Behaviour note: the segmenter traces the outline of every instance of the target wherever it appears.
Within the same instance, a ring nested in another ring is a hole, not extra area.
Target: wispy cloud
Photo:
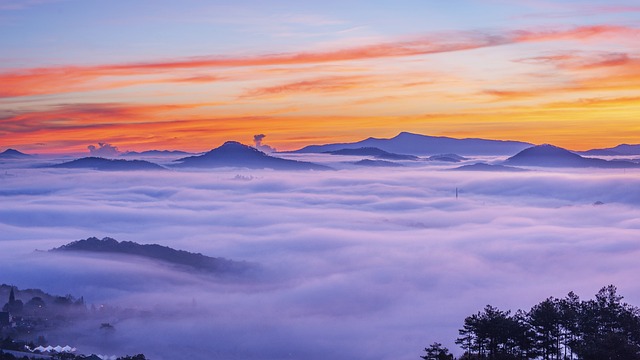
[[[541,31],[536,30],[532,31],[515,31],[513,40],[514,42],[545,41],[568,40],[587,40],[598,37],[637,37],[640,33],[640,29],[623,26],[607,25],[595,25],[591,26],[583,26],[566,29]]]
[[[586,52],[575,51],[571,52],[563,52],[547,55],[514,60],[517,62],[532,64],[546,64],[554,66],[559,69],[580,70],[584,70],[611,67],[629,65],[633,65],[638,62],[638,59],[631,56],[627,53],[619,52]]]
[[[66,1],[68,0],[0,0],[0,11],[21,10],[36,6],[45,4]]]
[[[270,66],[283,65],[309,65],[314,64],[424,55],[462,51],[525,42],[534,42],[564,40],[584,40],[612,36],[638,36],[639,30],[635,28],[618,26],[603,25],[599,26],[585,26],[556,30],[536,30],[508,31],[491,33],[479,31],[432,34],[413,39],[377,43],[328,51],[270,54],[242,57],[223,57],[211,56],[180,59],[169,61],[110,64],[95,66],[75,66],[10,70],[0,74],[0,83],[6,84],[0,92],[0,97],[12,97],[49,94],[96,89],[105,89],[149,83],[191,81],[215,81],[217,76],[207,75],[199,75],[183,77],[169,77],[165,75],[177,71],[217,68]]]
[[[279,85],[253,89],[246,92],[242,97],[247,98],[271,96],[282,96],[291,94],[322,93],[339,92],[361,87],[369,83],[370,77],[364,76],[333,76],[292,82]]]

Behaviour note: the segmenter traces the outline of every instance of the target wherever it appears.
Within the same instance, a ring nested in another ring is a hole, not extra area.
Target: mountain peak
[[[31,157],[31,155],[26,154],[14,149],[8,148],[10,149],[7,149],[1,153],[0,154],[0,158],[8,159],[12,159],[23,158]]]
[[[580,158],[580,156],[568,150],[554,145],[548,144],[543,144],[528,148],[522,151],[515,156],[544,156],[548,157],[555,156],[559,156],[570,157],[575,159]]]
[[[50,166],[53,168],[73,168],[82,169],[80,168],[108,171],[144,170],[166,170],[165,168],[154,163],[142,160],[109,159],[98,157],[86,157],[59,164]]]
[[[403,154],[407,154],[416,156],[425,155],[433,155],[445,153],[454,153],[464,155],[512,155],[528,147],[532,146],[532,144],[515,141],[491,140],[483,139],[460,139],[441,136],[432,136],[412,133],[404,131],[392,138],[383,138],[379,139],[373,138],[368,138],[361,141],[350,143],[339,143],[320,145],[310,145],[293,152],[296,153],[320,153],[334,151],[344,149],[351,149],[367,147],[375,147],[390,153]]]
[[[307,162],[291,160],[271,156],[251,146],[245,145],[236,141],[227,141],[222,145],[200,156],[192,156],[176,160],[179,163],[174,166],[181,167],[196,167],[203,168],[234,167],[260,169],[268,168],[278,170],[327,170],[331,169],[325,166]]]
[[[613,168],[625,168],[638,167],[634,163],[622,161],[607,161],[600,159],[590,158],[586,158],[563,148],[548,144],[544,144],[525,149],[505,161],[505,164],[513,165],[528,166],[553,167],[590,167]]]
[[[267,154],[251,146],[246,145],[241,143],[237,141],[227,141],[222,145],[213,149],[203,155],[203,156],[207,157],[211,157],[222,156],[229,158],[244,158],[248,157],[253,158],[259,158],[268,157]]]
[[[83,252],[117,254],[135,256],[163,262],[178,266],[185,269],[192,269],[209,272],[217,273],[242,272],[251,269],[251,265],[247,263],[243,262],[234,261],[222,258],[205,256],[199,253],[193,253],[182,250],[178,250],[157,244],[140,244],[130,241],[124,241],[120,242],[112,238],[106,237],[101,240],[95,237],[91,237],[87,239],[74,241],[65,245],[48,250],[52,252]]]

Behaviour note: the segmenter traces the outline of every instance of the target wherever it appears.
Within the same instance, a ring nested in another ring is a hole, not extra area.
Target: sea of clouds
[[[118,354],[145,353],[150,359],[416,359],[423,348],[436,340],[460,354],[454,341],[465,317],[490,304],[503,309],[527,309],[549,296],[562,297],[571,291],[589,299],[603,286],[614,283],[627,301],[640,306],[640,261],[640,172],[617,170],[534,171],[523,173],[489,173],[453,172],[427,167],[350,169],[320,172],[288,172],[237,170],[196,171],[108,172],[8,167],[0,175],[0,283],[84,297],[86,302],[146,310],[148,315],[110,319],[116,330],[106,335],[98,330],[99,324],[85,323],[53,336],[85,353]],[[38,252],[92,236],[163,245],[208,255],[256,263],[256,270],[241,277],[219,277],[183,272],[149,261],[125,261],[110,257],[88,257]]]

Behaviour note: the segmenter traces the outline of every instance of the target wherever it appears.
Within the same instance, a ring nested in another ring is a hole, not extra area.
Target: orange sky
[[[391,137],[402,131],[434,135],[517,140],[553,144],[577,150],[613,146],[622,143],[640,143],[640,58],[638,54],[640,28],[624,24],[591,24],[467,29],[360,38],[346,37],[330,44],[314,43],[285,52],[247,51],[216,55],[163,57],[131,61],[72,63],[65,60],[66,65],[11,66],[0,69],[0,148],[13,148],[36,153],[84,152],[91,143],[110,143],[122,151],[156,149],[207,150],[231,139],[250,144],[254,134],[267,134],[264,142],[280,150],[291,150],[310,144],[355,141],[371,136]]]

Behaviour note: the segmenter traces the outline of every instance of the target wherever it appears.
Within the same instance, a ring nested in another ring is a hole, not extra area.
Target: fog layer
[[[438,171],[427,168],[343,170],[328,172],[221,171],[209,172],[139,172],[131,173],[12,168],[0,176],[0,282],[62,294],[84,295],[86,302],[151,311],[145,315],[110,319],[116,330],[108,336],[97,331],[99,324],[83,323],[58,336],[82,352],[123,354],[144,353],[153,360],[182,358],[293,359],[414,359],[434,340],[458,351],[453,341],[464,318],[490,304],[506,309],[527,308],[549,296],[561,297],[571,290],[588,299],[602,286],[615,283],[628,302],[640,305],[639,265],[640,245],[640,173],[622,170],[508,173],[463,173]],[[34,253],[33,249],[47,249],[92,236],[163,245],[207,255],[259,263],[261,271],[237,280],[181,272],[156,263],[103,257]]]

